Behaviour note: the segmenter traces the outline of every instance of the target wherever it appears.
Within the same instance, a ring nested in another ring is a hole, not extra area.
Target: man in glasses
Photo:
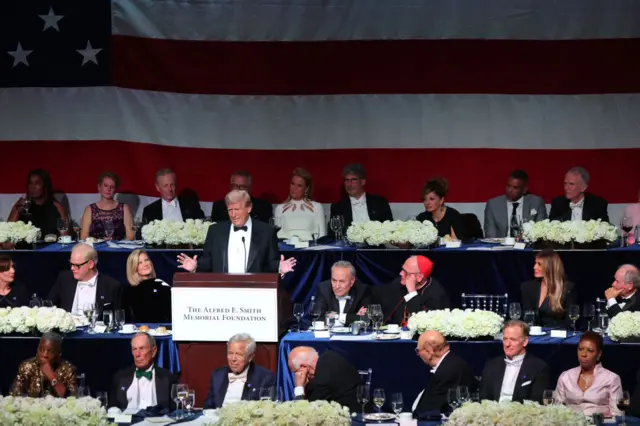
[[[69,263],[70,271],[61,271],[47,298],[52,301],[54,305],[75,315],[83,315],[83,307],[92,303],[97,310],[110,309],[118,309],[121,305],[122,286],[119,282],[104,274],[99,274],[97,269],[98,259],[97,251],[89,244],[79,243],[73,247]]]
[[[252,218],[268,224],[273,216],[273,207],[268,201],[255,197],[251,194],[251,199],[252,209],[250,214]],[[248,171],[240,170],[233,173],[230,179],[230,191],[245,191],[250,194],[252,189],[252,176]],[[230,220],[225,199],[214,201],[211,213],[212,222],[220,222]]]

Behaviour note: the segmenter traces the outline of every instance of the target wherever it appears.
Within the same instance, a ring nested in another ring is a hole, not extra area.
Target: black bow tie
[[[245,231],[246,232],[248,231],[248,227],[245,225],[245,226],[238,227],[234,226],[234,228],[233,226],[234,232],[241,230]]]
[[[619,297],[616,297],[616,303],[620,304],[621,303],[625,303],[629,300],[628,299],[621,296],[617,296]]]

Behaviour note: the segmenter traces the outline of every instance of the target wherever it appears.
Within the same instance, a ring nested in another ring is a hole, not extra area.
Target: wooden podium
[[[278,274],[231,274],[209,273],[175,273],[172,286],[177,289],[184,288],[209,289],[274,289],[277,293],[277,309],[278,337],[284,334],[288,328],[291,312],[291,300],[289,294],[279,287]],[[196,390],[196,405],[201,408],[209,390],[211,373],[216,369],[227,365],[226,353],[227,349],[227,341],[231,334],[215,341],[177,341],[181,368],[181,382],[186,383]],[[276,373],[278,357],[278,341],[264,342],[256,339],[258,344],[254,359],[255,363]],[[241,332],[252,334],[251,326]]]

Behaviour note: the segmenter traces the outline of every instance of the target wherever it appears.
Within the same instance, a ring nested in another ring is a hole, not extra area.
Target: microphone
[[[247,270],[247,257],[245,240],[245,236],[242,236],[242,240],[244,251],[244,264],[243,262],[244,267],[244,271],[246,274]]]

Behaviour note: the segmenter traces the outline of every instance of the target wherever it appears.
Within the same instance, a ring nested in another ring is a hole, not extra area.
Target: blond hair
[[[142,280],[140,276],[137,271],[140,257],[142,254],[146,255],[149,260],[151,267],[151,272],[149,278],[156,278],[155,270],[152,262],[150,258],[147,253],[143,250],[138,249],[131,252],[127,260],[127,265],[126,269],[127,277],[129,284],[133,286],[137,286]]]
[[[225,199],[225,203],[228,207],[229,204],[244,203],[245,207],[248,207],[252,205],[251,197],[247,191],[241,190],[233,190],[226,194]]]

